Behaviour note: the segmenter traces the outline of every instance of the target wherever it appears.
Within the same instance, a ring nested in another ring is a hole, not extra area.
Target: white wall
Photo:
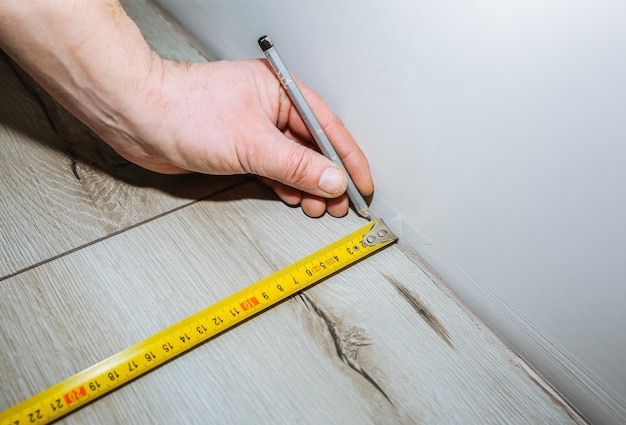
[[[262,57],[256,41],[261,34],[271,35],[285,61],[298,76],[324,96],[359,141],[369,157],[377,186],[373,210],[384,217],[474,310],[588,417],[598,423],[626,423],[626,286],[625,282],[626,202],[626,2],[603,0],[490,0],[288,1],[258,2],[250,0],[156,0],[220,58]]]

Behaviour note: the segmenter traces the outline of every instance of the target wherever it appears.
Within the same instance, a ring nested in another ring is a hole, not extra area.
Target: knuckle
[[[285,170],[285,178],[289,185],[299,187],[304,187],[308,186],[307,182],[311,178],[313,165],[312,156],[310,152],[307,152],[306,148],[294,150],[288,155],[287,162],[288,165]]]

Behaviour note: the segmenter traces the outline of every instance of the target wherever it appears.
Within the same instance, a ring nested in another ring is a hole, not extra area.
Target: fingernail
[[[343,171],[336,167],[328,167],[322,174],[318,183],[318,187],[323,191],[327,193],[332,195],[337,193],[342,190],[345,182],[345,175]]]

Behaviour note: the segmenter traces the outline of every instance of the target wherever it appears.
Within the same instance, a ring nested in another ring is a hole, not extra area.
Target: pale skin
[[[208,63],[179,63],[163,59],[150,49],[134,23],[125,13],[117,0],[30,0],[0,2],[0,46],[29,73],[59,102],[88,126],[123,157],[140,166],[161,173],[251,174],[259,176],[287,204],[300,206],[307,215],[317,217],[327,212],[334,216],[346,215],[349,201],[345,194],[347,179],[346,174],[314,149],[311,136],[265,59],[245,61],[223,61]],[[299,81],[300,87],[359,190],[365,197],[373,193],[373,183],[366,157],[341,121],[318,95]]]

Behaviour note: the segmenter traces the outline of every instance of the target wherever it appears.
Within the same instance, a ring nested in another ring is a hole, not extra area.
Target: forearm
[[[44,87],[54,97],[69,110],[103,137],[112,131],[127,133],[125,118],[126,113],[132,110],[139,94],[146,91],[153,71],[152,67],[160,66],[160,61],[145,42],[134,22],[127,16],[117,0],[28,0],[28,1],[0,1],[0,46]]]

